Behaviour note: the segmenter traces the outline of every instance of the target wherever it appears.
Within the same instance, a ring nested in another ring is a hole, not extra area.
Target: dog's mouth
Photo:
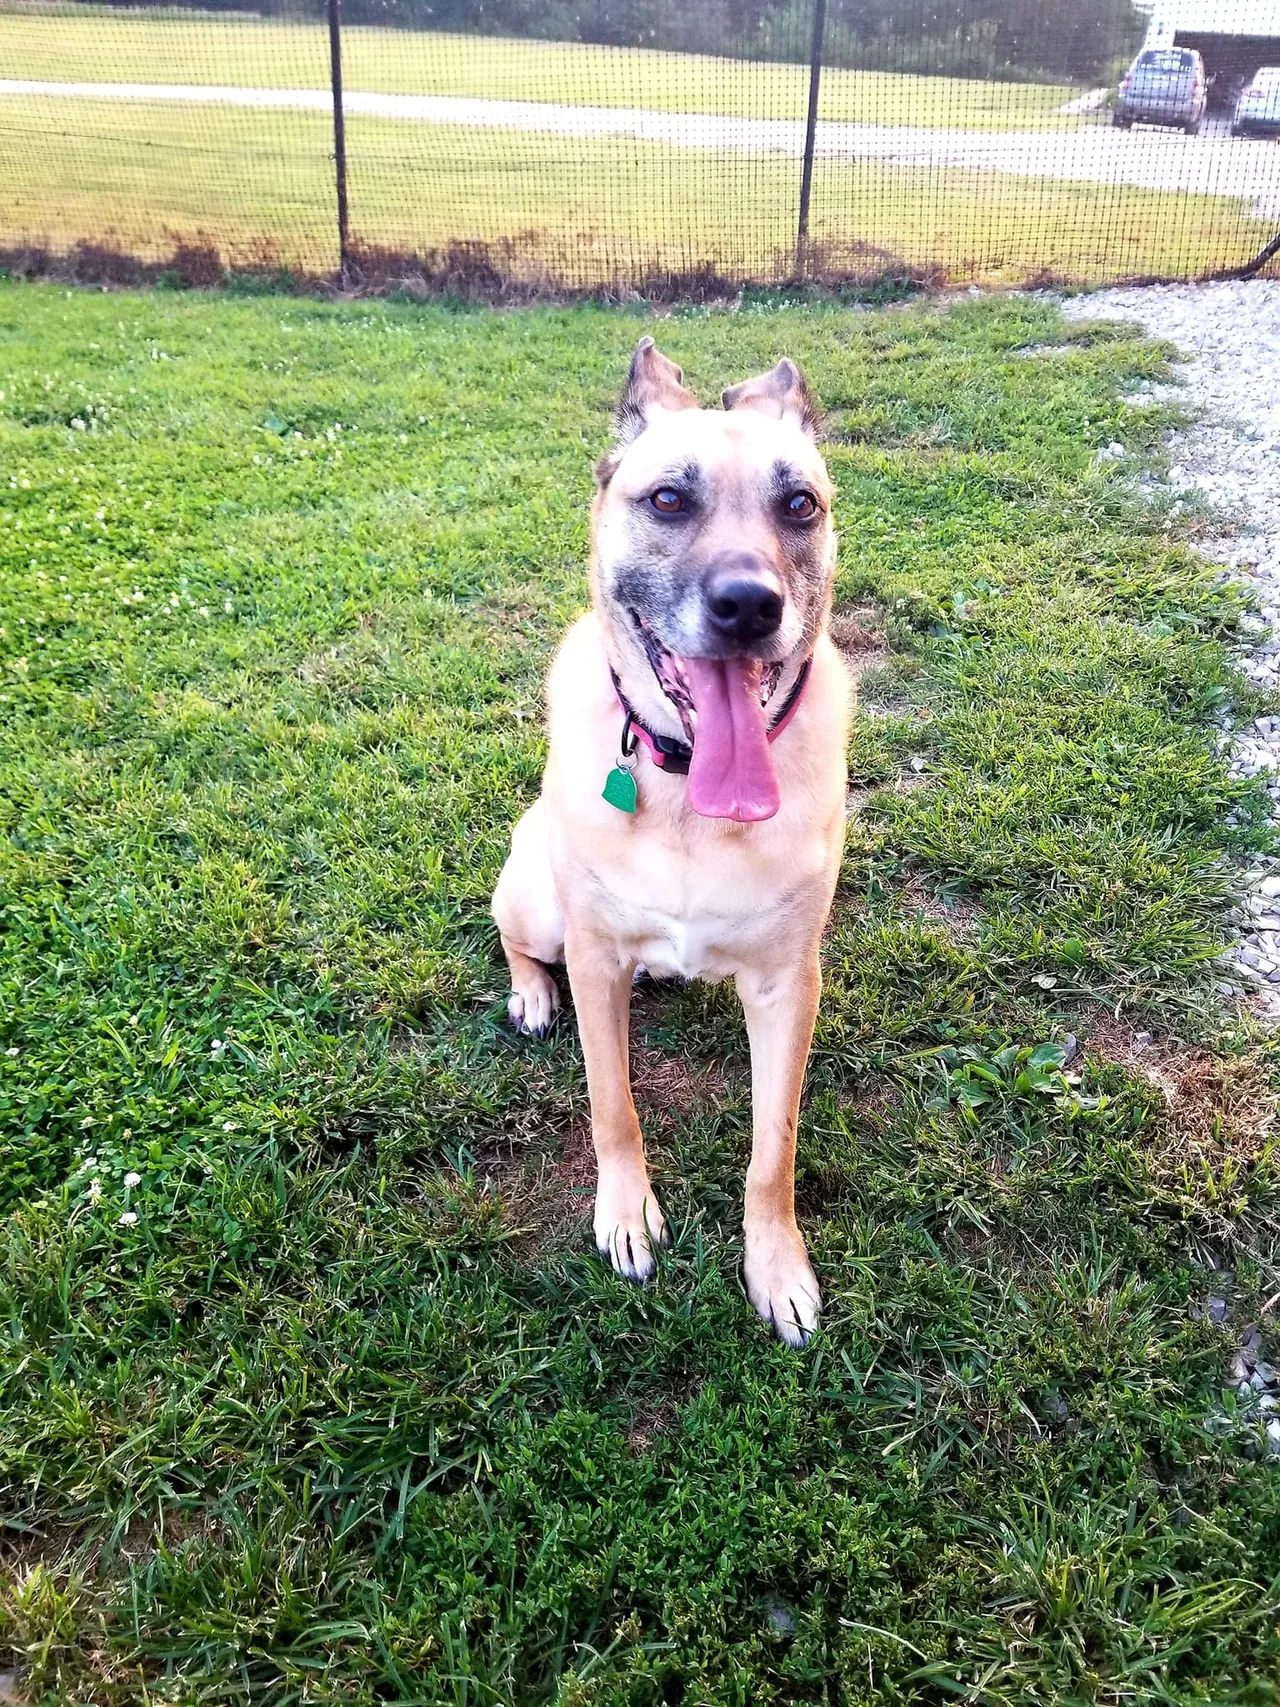
[[[678,656],[667,649],[650,625],[634,609],[631,614],[659,689],[675,708],[692,749],[686,798],[693,810],[704,816],[751,822],[773,817],[780,804],[778,783],[769,747],[765,709],[778,686],[783,664],[738,657],[718,659]]]
[[[635,625],[659,688],[678,712],[687,741],[693,745],[695,728],[696,708],[690,685],[687,659],[671,652],[664,645],[650,624],[633,609],[630,614]],[[767,706],[775,693],[783,671],[783,661],[759,664],[759,698],[762,709]],[[755,660],[741,659],[737,660],[700,660],[696,662],[729,662],[745,665],[757,664]]]

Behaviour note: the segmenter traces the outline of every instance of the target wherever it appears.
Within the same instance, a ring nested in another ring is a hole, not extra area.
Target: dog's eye
[[[818,504],[814,494],[804,490],[798,490],[789,495],[784,501],[783,506],[787,519],[795,521],[806,521],[811,519],[818,513]]]
[[[649,501],[653,509],[663,515],[672,515],[682,512],[685,508],[685,502],[680,493],[671,488],[660,488],[651,495]]]

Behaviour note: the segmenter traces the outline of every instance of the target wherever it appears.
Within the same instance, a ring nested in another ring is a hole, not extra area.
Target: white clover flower
[[[94,1118],[90,1115],[86,1115],[79,1124],[82,1130],[94,1125]]]
[[[10,1059],[18,1056],[20,1052],[18,1047],[12,1046],[6,1050],[6,1054]]]
[[[222,1130],[225,1132],[231,1132],[237,1130],[236,1123],[229,1121],[224,1121],[222,1124]]]
[[[121,1214],[118,1221],[118,1225],[125,1226],[132,1226],[136,1224],[138,1219],[138,1215],[135,1211],[129,1210]]]
[[[131,1189],[139,1185],[142,1180],[142,1176],[137,1171],[129,1171],[124,1177],[124,1183],[125,1187]]]
[[[95,1177],[90,1180],[88,1187],[88,1197],[91,1203],[96,1203],[101,1199],[103,1191],[101,1181]]]
[[[216,1054],[225,1050],[226,1044],[224,1040],[215,1037],[211,1042],[210,1047],[212,1052]]]

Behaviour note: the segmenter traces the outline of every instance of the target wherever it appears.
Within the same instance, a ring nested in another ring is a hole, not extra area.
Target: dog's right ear
[[[682,370],[660,352],[651,336],[644,336],[633,353],[626,382],[615,412],[615,440],[613,448],[596,465],[597,482],[605,486],[616,469],[621,451],[644,431],[654,410],[663,409],[673,411],[699,408],[697,400],[682,384]]]

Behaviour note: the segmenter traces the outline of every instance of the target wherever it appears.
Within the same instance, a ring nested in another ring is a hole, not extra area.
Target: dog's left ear
[[[721,393],[724,410],[750,408],[778,419],[789,419],[815,439],[821,424],[821,414],[804,377],[797,365],[784,356],[772,370],[728,388]]]

